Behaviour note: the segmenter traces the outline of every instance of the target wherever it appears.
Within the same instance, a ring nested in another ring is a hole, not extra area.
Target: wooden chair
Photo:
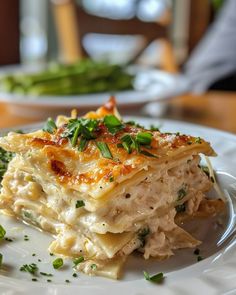
[[[11,1],[0,1],[0,42],[1,46],[0,51],[0,65],[15,64],[19,63],[20,59],[20,43],[19,20],[19,0],[13,0]]]
[[[157,39],[160,40],[162,49],[161,52],[161,68],[169,72],[177,72],[177,66],[170,41],[168,39],[168,25],[166,19],[162,23],[154,22],[144,22],[135,17],[127,20],[115,20],[91,15],[84,11],[81,7],[76,5],[74,0],[51,0],[53,9],[56,27],[58,36],[61,55],[63,61],[71,63],[87,55],[82,45],[82,38],[89,33],[131,35],[142,35],[145,39],[145,43],[138,53],[133,57],[131,62],[135,62],[140,56],[150,43]]]

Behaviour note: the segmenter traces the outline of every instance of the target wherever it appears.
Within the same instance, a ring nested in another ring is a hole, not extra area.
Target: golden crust
[[[130,178],[135,174],[142,170],[146,170],[150,167],[157,169],[159,165],[200,153],[210,156],[216,155],[209,143],[201,139],[186,135],[163,133],[156,131],[152,132],[149,130],[134,126],[128,125],[114,135],[109,132],[101,119],[98,129],[95,140],[90,140],[85,150],[81,153],[76,147],[72,147],[70,141],[62,136],[66,128],[66,124],[61,125],[54,134],[47,133],[41,130],[28,134],[23,134],[9,133],[9,135],[0,139],[0,146],[7,150],[19,153],[25,157],[36,167],[40,163],[44,163],[40,169],[44,168],[44,173],[50,174],[60,184],[79,191],[83,190],[94,196],[100,197],[108,192],[118,184]],[[148,149],[143,149],[150,153],[156,157],[149,157],[134,150],[129,155],[125,149],[117,147],[117,144],[121,142],[121,137],[127,133],[134,136],[141,131],[152,133],[152,141]],[[91,112],[85,115],[85,118],[91,118],[102,119],[106,114],[113,114],[117,112],[114,97],[106,105],[98,109],[97,112]],[[100,141],[104,142],[108,145],[113,157],[112,159],[103,158],[96,145],[96,141]],[[110,181],[111,176],[115,181]],[[66,118],[68,123],[70,118]]]

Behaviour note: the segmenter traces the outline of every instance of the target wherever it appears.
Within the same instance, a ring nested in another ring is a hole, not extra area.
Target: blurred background
[[[19,65],[39,69],[58,64],[67,64],[72,65],[87,57],[96,62],[102,61],[111,64],[121,65],[122,70],[125,66],[136,64],[163,71],[149,76],[157,85],[163,77],[169,81],[159,93],[159,98],[173,99],[161,105],[156,103],[146,104],[148,100],[143,100],[142,107],[133,108],[136,98],[132,98],[132,114],[171,118],[194,122],[236,132],[236,123],[228,123],[228,118],[232,116],[231,110],[236,110],[235,100],[236,82],[236,15],[236,0],[119,0],[113,1],[101,0],[0,0],[0,73],[8,73],[9,66]],[[222,116],[222,111],[228,104],[229,110]],[[21,88],[21,95],[26,94],[25,89]],[[44,117],[49,113],[45,111]],[[137,105],[141,103],[137,99]],[[131,113],[130,107],[127,113]]]
[[[120,0],[115,1],[103,0],[83,0],[75,2],[89,14],[111,19],[129,20],[135,17],[144,22],[158,22],[167,28],[167,37],[172,43],[177,65],[181,67],[201,39],[216,16],[221,7],[223,0],[203,0],[199,1],[191,0]],[[0,42],[5,46],[1,46],[0,55],[0,65],[23,63],[38,63],[55,60],[63,60],[62,53],[60,49],[60,35],[56,26],[60,21],[62,26],[69,21],[72,22],[71,15],[65,13],[59,20],[55,18],[55,11],[59,5],[69,5],[70,1],[28,0],[2,0],[0,4]],[[95,58],[105,58],[117,62],[122,62],[131,56],[136,53],[137,47],[142,46],[142,36],[131,37],[123,36],[123,38],[108,36],[101,36],[91,33],[84,36],[82,42],[84,47],[88,54]],[[146,51],[146,62],[153,63],[158,65],[158,54],[155,53],[158,48],[158,42],[154,41]],[[106,37],[110,37],[109,41],[105,42]]]

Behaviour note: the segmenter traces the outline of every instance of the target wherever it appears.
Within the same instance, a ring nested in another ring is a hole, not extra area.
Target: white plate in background
[[[7,236],[15,240],[11,242],[0,242],[0,251],[4,256],[4,266],[0,273],[0,294],[23,295],[49,295],[53,294],[60,295],[72,294],[97,295],[110,294],[114,295],[127,294],[131,295],[162,294],[166,295],[203,294],[236,294],[236,258],[235,229],[236,217],[235,213],[236,207],[236,136],[228,133],[205,127],[176,121],[133,118],[138,122],[147,126],[151,124],[160,125],[163,132],[179,132],[196,136],[200,136],[211,142],[219,157],[211,159],[220,186],[227,200],[227,214],[221,218],[220,223],[216,223],[214,217],[207,220],[198,220],[189,224],[196,237],[200,237],[203,242],[200,246],[201,254],[205,259],[198,263],[192,249],[184,249],[176,251],[176,255],[167,260],[159,262],[154,260],[148,261],[135,256],[130,259],[124,269],[124,276],[119,282],[99,277],[91,277],[81,274],[76,278],[72,277],[72,264],[69,260],[65,262],[65,269],[54,271],[51,264],[55,257],[51,257],[47,251],[48,244],[53,239],[48,235],[5,216],[0,215],[0,223],[7,229]],[[36,262],[42,272],[54,273],[51,283],[46,283],[47,277],[40,276],[37,282],[32,282],[30,274],[18,271],[21,264]],[[161,286],[145,281],[142,273],[144,269],[152,274],[163,272],[165,276],[165,281]],[[36,129],[41,125],[33,125],[24,128],[25,131]],[[24,235],[29,235],[29,241],[24,241]],[[65,282],[66,278],[70,280],[69,284]],[[36,252],[36,256],[31,255]],[[43,260],[38,263],[38,259]]]
[[[160,70],[138,66],[130,66],[129,71],[136,75],[134,82],[134,90],[120,91],[112,93],[99,93],[79,95],[63,96],[38,96],[0,92],[0,101],[9,103],[13,107],[14,112],[23,111],[25,116],[30,115],[30,109],[34,109],[33,113],[42,112],[51,109],[55,111],[60,109],[67,110],[72,108],[85,109],[98,106],[105,103],[109,98],[111,94],[115,96],[120,107],[130,107],[143,105],[149,102],[156,101],[161,101],[172,98],[172,97],[183,94],[189,91],[189,83],[186,77],[180,74],[171,74]],[[35,68],[29,70],[27,67],[7,67],[0,69],[0,73],[24,72],[35,71]]]

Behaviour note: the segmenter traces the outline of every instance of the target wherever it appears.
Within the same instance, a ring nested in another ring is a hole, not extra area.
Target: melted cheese
[[[54,234],[55,238],[49,248],[51,252],[61,255],[72,257],[84,256],[87,260],[79,265],[79,269],[89,274],[94,274],[117,278],[121,267],[127,256],[136,249],[143,252],[145,258],[154,257],[167,257],[173,254],[172,249],[197,246],[199,242],[175,224],[174,218],[176,213],[175,206],[187,202],[187,209],[190,213],[197,210],[200,200],[204,198],[204,192],[209,190],[212,184],[208,178],[198,166],[200,158],[197,154],[216,155],[208,143],[201,139],[200,141],[191,136],[153,132],[151,145],[147,151],[156,157],[149,157],[136,151],[128,154],[126,150],[117,146],[122,136],[127,132],[135,136],[141,131],[146,131],[142,127],[126,126],[126,130],[122,130],[115,136],[110,133],[100,121],[98,137],[94,140],[90,140],[86,148],[83,152],[78,151],[77,147],[72,147],[71,142],[62,135],[70,118],[60,116],[57,121],[58,130],[52,134],[40,130],[27,134],[9,133],[6,137],[0,138],[0,146],[17,154],[11,162],[3,178],[0,200],[0,207],[22,219]],[[97,111],[88,113],[85,118],[101,119],[108,114],[117,114],[113,99],[108,104]],[[96,140],[105,142],[113,155],[112,159],[103,158],[96,145]],[[184,185],[186,189],[185,196],[178,201],[178,192]],[[140,231],[146,228],[150,229],[148,235],[140,238]],[[84,202],[84,206],[77,208],[76,204],[78,200]],[[96,270],[91,268],[92,262],[97,264]]]

